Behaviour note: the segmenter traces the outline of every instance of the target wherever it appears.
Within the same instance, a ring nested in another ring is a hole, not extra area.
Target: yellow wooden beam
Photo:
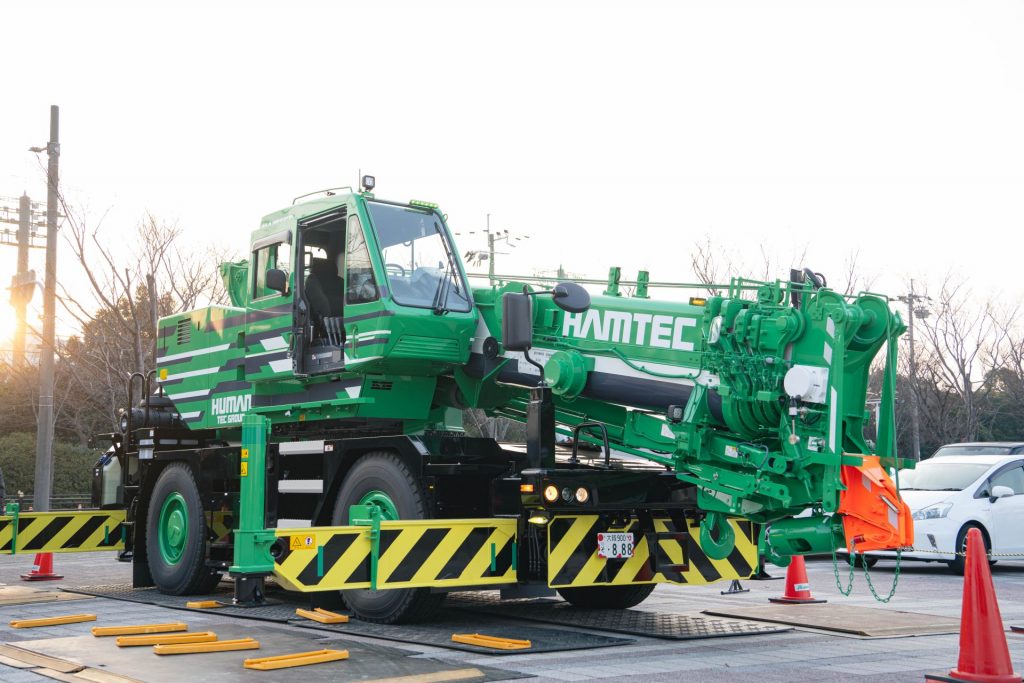
[[[95,621],[97,617],[91,614],[79,614],[63,616],[22,620],[13,620],[8,624],[13,628],[29,628],[68,624]]]
[[[296,653],[260,658],[247,659],[243,662],[245,668],[264,671],[308,665],[349,659],[349,650],[340,650],[324,649],[320,650]]]

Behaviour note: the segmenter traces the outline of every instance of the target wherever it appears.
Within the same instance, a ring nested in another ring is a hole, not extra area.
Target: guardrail
[[[51,511],[66,510],[88,509],[92,507],[92,500],[90,494],[73,494],[75,495],[55,496],[51,497],[50,504]],[[25,496],[9,495],[4,502],[9,503],[15,502],[19,504],[21,510],[25,512],[32,511],[34,508],[32,495]]]

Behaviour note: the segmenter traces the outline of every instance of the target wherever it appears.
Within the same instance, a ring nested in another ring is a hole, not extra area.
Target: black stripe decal
[[[437,579],[455,579],[460,578],[461,574],[483,546],[491,534],[493,527],[482,528],[478,527],[471,531],[438,574]]]
[[[343,580],[343,583],[357,583],[370,581],[370,559],[369,554],[365,558],[353,571],[350,575]],[[378,557],[382,557],[401,533],[397,530],[382,530],[380,534],[379,550]]]
[[[18,525],[17,534],[20,539],[28,527],[32,525],[35,520],[42,519],[33,517],[27,518],[22,517],[18,519]],[[7,542],[0,550],[1,551],[11,551],[11,543],[14,539],[12,534],[12,539]]]
[[[744,578],[748,577],[752,570],[737,545],[730,554],[727,559],[740,578]]]
[[[595,518],[579,542],[562,567],[558,570],[553,583],[558,584],[568,584],[573,581],[596,550],[596,527],[599,518]]]
[[[427,529],[408,552],[396,568],[383,582],[390,583],[409,582],[421,566],[426,562],[433,552],[439,548],[449,533],[451,529]]]
[[[334,534],[323,547],[323,572],[325,576],[338,561],[342,555],[352,544],[359,534]],[[315,554],[295,578],[305,586],[311,586],[319,584],[323,577],[317,575],[317,557]]]
[[[564,536],[571,527],[574,520],[573,518],[557,518],[548,525],[549,541],[549,549],[554,550],[561,541]]]
[[[81,547],[88,539],[108,518],[103,516],[95,516],[87,519],[80,529],[71,536],[60,548],[64,549]],[[117,540],[121,540],[118,535]]]
[[[721,576],[711,563],[698,544],[697,540],[692,534],[689,539],[689,547],[688,557],[690,565],[698,570],[706,582],[712,582],[721,578]]]
[[[108,547],[116,545],[121,542],[121,535],[123,532],[123,524],[119,523],[110,532],[105,542],[100,540],[99,547]]]
[[[489,565],[482,576],[502,576],[510,570],[512,558],[512,546],[511,539],[505,539],[504,545],[497,552],[494,571],[490,571]]]
[[[54,517],[42,530],[23,547],[23,550],[38,550],[45,546],[53,537],[67,526],[72,521],[73,517],[68,516]]]

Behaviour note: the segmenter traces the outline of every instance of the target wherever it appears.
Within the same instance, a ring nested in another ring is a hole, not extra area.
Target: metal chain
[[[959,557],[966,557],[966,551],[950,552],[938,550],[916,549],[916,548],[911,551],[917,553],[951,555]],[[1024,558],[1024,553],[997,553],[988,551],[986,555],[990,558]]]
[[[844,597],[848,596],[852,593],[854,577],[854,567],[855,559],[852,553],[849,556],[849,565],[850,571],[848,584],[845,590],[842,585],[839,574],[838,562],[834,544],[831,550],[836,587]]]
[[[862,563],[865,580],[872,595],[878,602],[887,603],[894,597],[900,576],[902,560],[902,547],[896,550],[896,566],[892,586],[887,596],[883,598],[878,593],[872,581],[866,561],[862,557]],[[849,574],[848,585],[844,588],[840,579],[837,556],[834,546],[831,550],[834,574],[837,589],[845,597],[849,596],[853,591],[854,573],[856,558],[855,542],[853,542],[848,557],[848,561],[850,570]]]

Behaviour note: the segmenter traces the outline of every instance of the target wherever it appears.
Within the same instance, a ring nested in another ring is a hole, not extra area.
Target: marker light
[[[408,205],[419,207],[431,209],[436,209],[440,206],[438,204],[419,200],[410,200]]]
[[[537,525],[545,525],[549,521],[549,517],[547,513],[542,510],[538,510],[533,513],[528,519],[529,523]]]
[[[558,500],[559,494],[558,488],[553,485],[549,485],[544,488],[543,495],[544,498],[547,502],[552,503]]]
[[[693,306],[705,306],[707,302],[706,298],[700,297],[689,297],[689,304]]]
[[[530,484],[521,484],[519,488],[521,493],[535,493],[535,488],[534,484]]]

